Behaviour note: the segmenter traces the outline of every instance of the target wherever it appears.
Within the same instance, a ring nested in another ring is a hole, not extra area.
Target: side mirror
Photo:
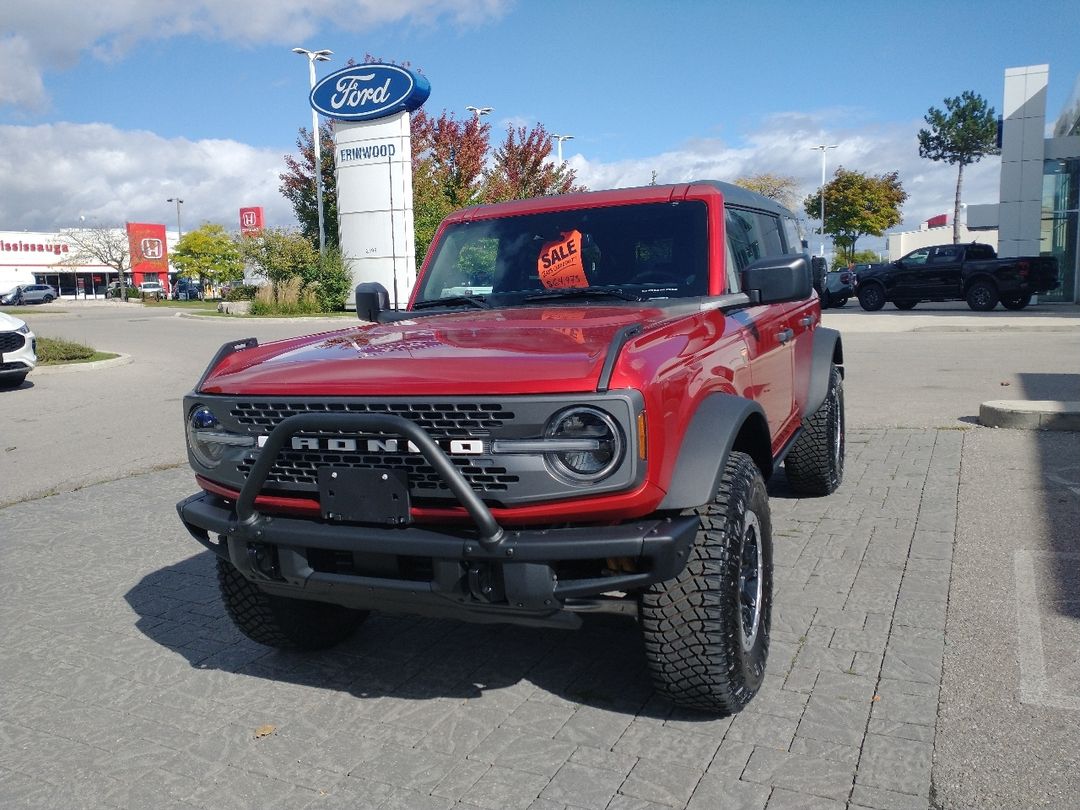
[[[790,256],[770,257],[756,261],[743,270],[741,276],[743,290],[755,304],[781,303],[809,298],[813,289],[810,266],[805,256]]]
[[[388,292],[384,286],[377,282],[366,282],[357,285],[355,289],[355,301],[357,317],[361,320],[377,322],[379,318],[379,313],[389,308],[389,297]]]

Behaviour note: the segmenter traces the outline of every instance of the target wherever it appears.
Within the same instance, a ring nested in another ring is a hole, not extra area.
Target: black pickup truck
[[[966,300],[971,310],[992,311],[1000,300],[1005,309],[1021,310],[1029,304],[1033,295],[1055,289],[1059,286],[1057,264],[1055,257],[1023,257],[999,259],[991,246],[977,243],[922,247],[891,263],[874,264],[857,273],[857,293],[861,307],[869,312],[879,310],[890,300],[898,309],[909,310],[922,301]]]

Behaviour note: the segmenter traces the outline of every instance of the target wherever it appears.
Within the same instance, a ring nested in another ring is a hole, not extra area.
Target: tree
[[[812,218],[819,215],[822,191],[825,196],[825,215],[824,232],[831,235],[845,265],[854,254],[857,239],[864,235],[881,236],[887,228],[897,225],[901,220],[900,208],[908,195],[903,189],[896,172],[872,176],[840,167],[836,170],[833,180],[803,201],[806,214]]]
[[[182,276],[199,280],[200,284],[208,280],[215,285],[242,280],[244,271],[244,265],[240,247],[232,236],[227,233],[221,225],[206,223],[199,228],[185,233],[172,252],[171,261]]]
[[[123,300],[127,300],[127,289],[132,262],[128,236],[125,229],[117,227],[113,228],[68,229],[63,232],[72,249],[71,254],[61,263],[67,265],[84,265],[94,263],[104,265],[116,271],[120,287],[120,293]]]
[[[302,233],[318,248],[319,243],[318,212],[316,200],[314,143],[311,130],[301,127],[296,143],[299,151],[299,158],[289,155],[283,156],[288,170],[278,175],[281,182],[279,189],[282,195],[291,202]],[[325,240],[328,247],[339,245],[338,228],[336,178],[334,158],[334,145],[332,123],[327,121],[320,125],[320,141],[323,187]]]
[[[961,191],[964,166],[977,162],[986,155],[998,153],[997,142],[997,120],[995,111],[982,96],[966,90],[959,97],[945,98],[946,111],[931,106],[924,119],[930,128],[918,130],[919,157],[958,165],[953,224],[953,244],[960,242],[959,226],[961,203]]]
[[[421,263],[439,224],[451,211],[481,202],[484,164],[489,151],[490,125],[473,116],[462,122],[444,110],[438,118],[431,117],[421,109],[412,113],[411,128],[416,261]]]
[[[564,163],[560,165],[549,159],[552,151],[552,139],[542,124],[538,123],[528,132],[524,127],[508,127],[505,139],[494,154],[491,165],[485,176],[485,201],[497,202],[587,190],[582,186],[574,186],[576,173]]]
[[[295,278],[303,278],[310,273],[310,268],[318,264],[318,250],[302,233],[276,228],[268,228],[256,235],[243,238],[240,244],[242,257],[255,268],[256,272],[266,278],[275,288]]]
[[[797,203],[797,195],[798,183],[794,177],[777,175],[770,173],[761,173],[737,178],[734,184],[772,199],[789,209],[794,208]]]

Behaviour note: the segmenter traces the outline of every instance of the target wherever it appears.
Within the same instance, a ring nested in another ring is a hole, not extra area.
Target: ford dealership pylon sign
[[[318,112],[330,118],[345,121],[371,121],[403,111],[411,111],[420,107],[430,95],[430,84],[424,77],[396,65],[373,63],[352,66],[330,74],[317,83],[310,93],[310,105]]]

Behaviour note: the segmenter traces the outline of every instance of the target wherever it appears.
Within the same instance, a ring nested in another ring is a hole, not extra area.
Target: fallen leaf
[[[253,736],[257,739],[272,735],[276,730],[276,726],[269,724],[265,724],[256,729]]]
[[[874,695],[872,699],[873,702],[877,702],[881,700],[881,696],[879,695]]]
[[[1011,385],[1011,383],[1007,381],[1003,381],[999,384],[1002,386],[1006,387]]]

